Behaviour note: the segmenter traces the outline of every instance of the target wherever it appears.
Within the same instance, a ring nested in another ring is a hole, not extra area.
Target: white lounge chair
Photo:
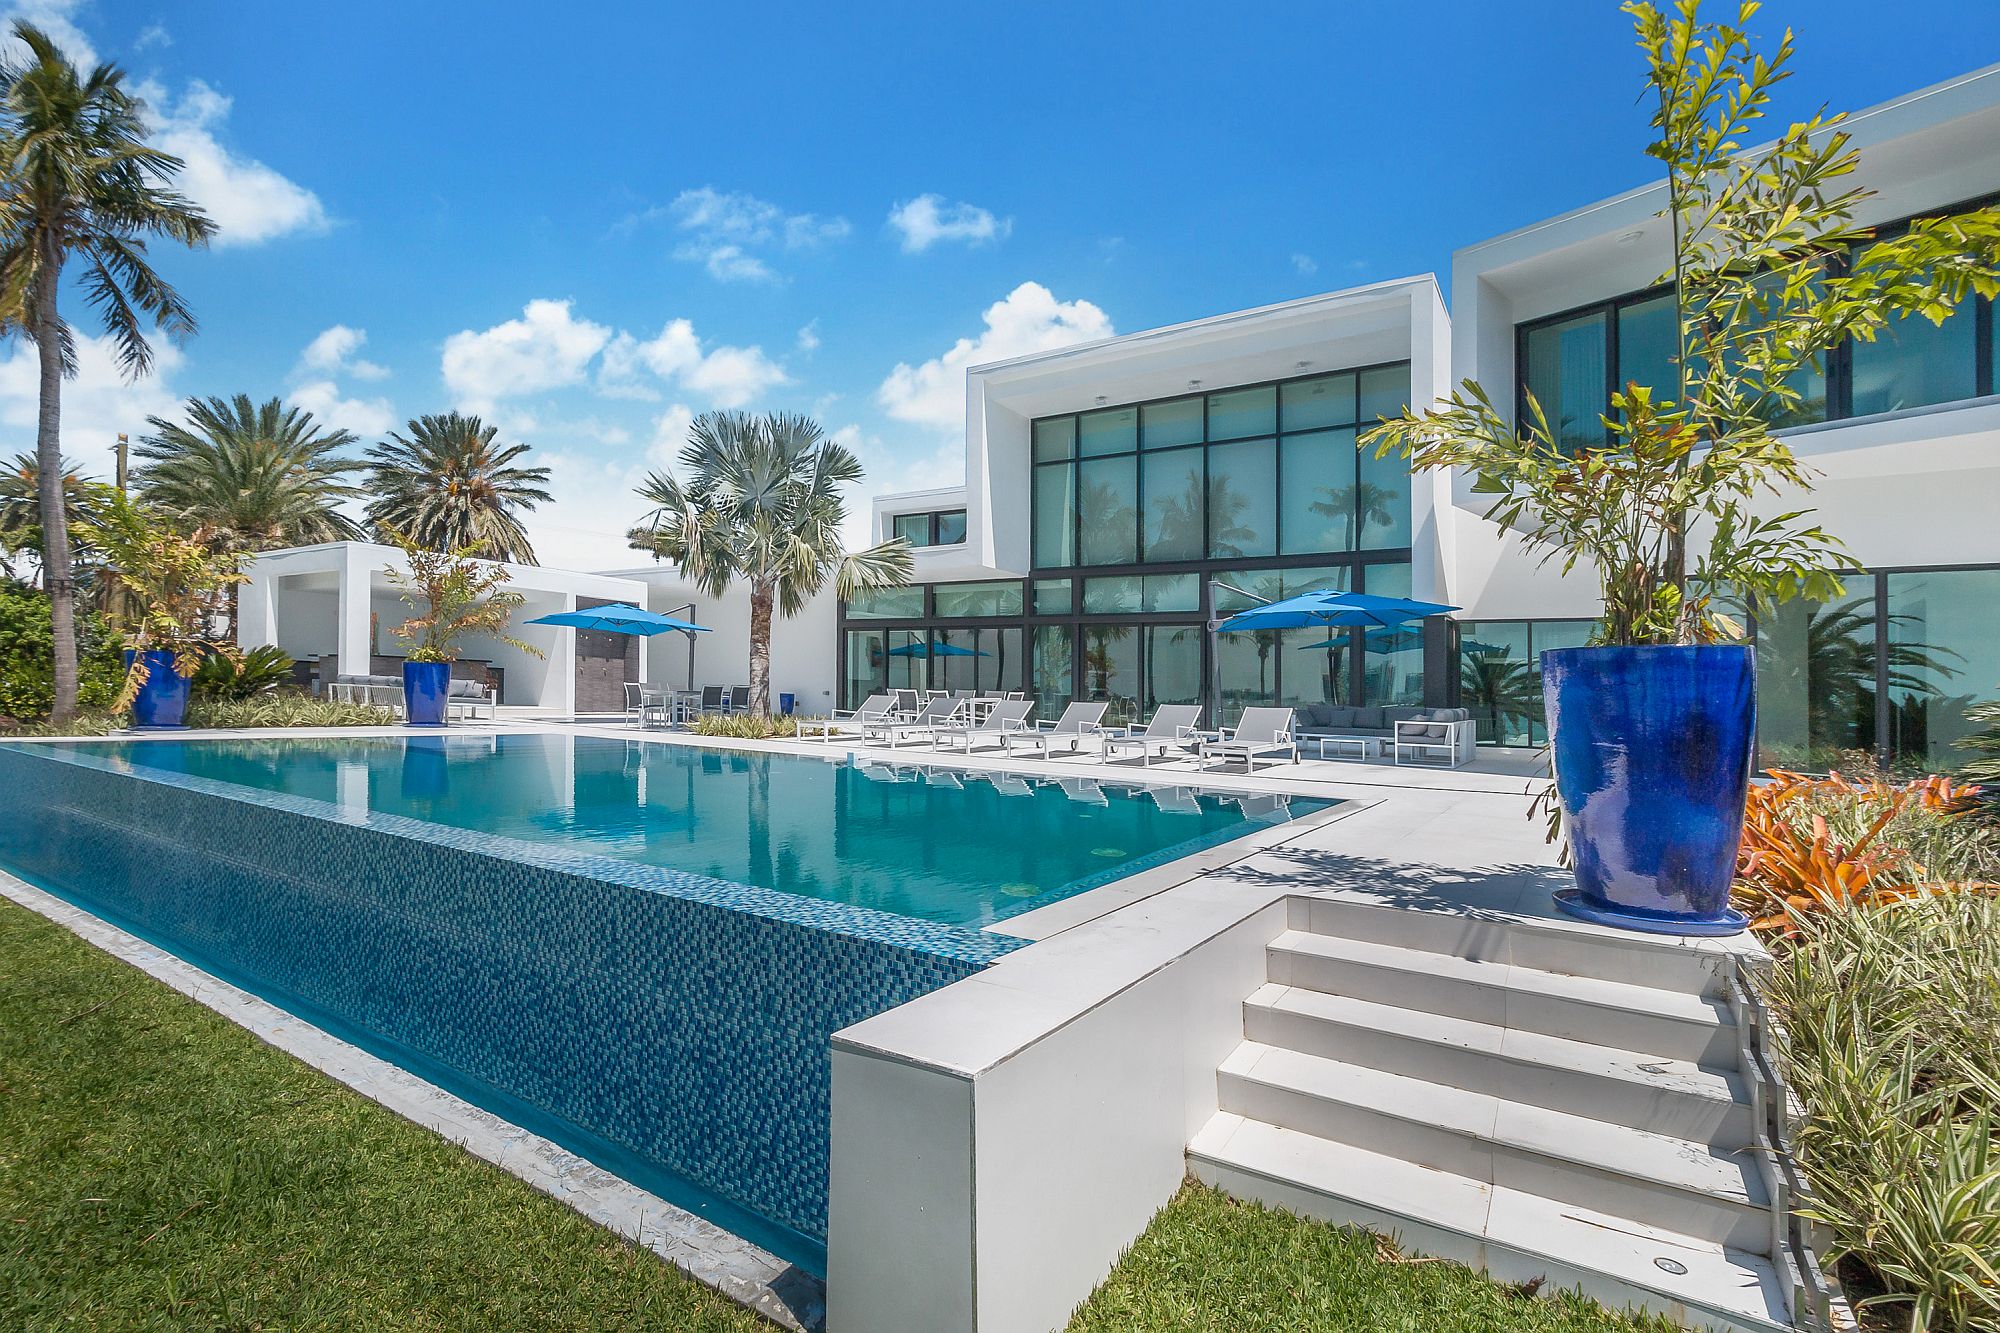
[[[887,693],[869,695],[856,709],[845,711],[835,709],[828,718],[803,720],[798,725],[798,735],[800,739],[815,737],[828,742],[837,735],[859,735],[869,722],[886,720],[892,717],[894,710],[893,696]]]
[[[1024,731],[1030,725],[1026,719],[1033,707],[1033,701],[998,701],[979,721],[948,724],[934,728],[933,741],[939,749],[947,748],[947,742],[955,741],[967,753],[974,752],[976,740],[996,741],[1004,746],[1007,735]]]
[[[1080,751],[1083,738],[1103,735],[1102,718],[1109,705],[1104,701],[1070,703],[1058,720],[1036,724],[1030,728],[1005,734],[1002,739],[1004,751],[1010,757],[1015,754],[1017,746],[1027,750],[1038,750],[1045,756],[1051,755],[1057,742],[1065,742],[1072,753]]]
[[[1258,758],[1283,758],[1295,763],[1298,759],[1297,745],[1293,734],[1294,710],[1289,708],[1246,708],[1234,728],[1224,728],[1216,738],[1202,741],[1199,752],[1203,759],[1221,759],[1225,766],[1232,761],[1242,759],[1245,774],[1252,771]]]
[[[1161,705],[1142,732],[1128,727],[1121,733],[1106,734],[1101,745],[1107,762],[1121,754],[1135,753],[1142,759],[1142,766],[1149,766],[1154,756],[1186,753],[1200,737],[1198,731],[1201,709],[1199,705]]]
[[[948,723],[959,705],[956,701],[940,697],[925,701],[912,717],[904,718],[895,716],[865,723],[863,727],[863,741],[897,746],[908,740],[929,740],[938,728]]]

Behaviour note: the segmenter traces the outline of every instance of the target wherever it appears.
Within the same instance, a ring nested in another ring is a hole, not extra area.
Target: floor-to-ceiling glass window
[[[1409,474],[1403,460],[1361,457],[1354,444],[1360,430],[1404,409],[1410,397],[1409,366],[1398,364],[1316,373],[1278,382],[1220,387],[1142,403],[1101,406],[1030,423],[1030,568],[1025,579],[936,584],[863,597],[845,609],[847,623],[846,651],[880,661],[878,671],[853,662],[844,669],[847,692],[906,680],[932,688],[1027,688],[1036,698],[1038,717],[1054,717],[1071,697],[1102,698],[1114,721],[1144,721],[1160,704],[1204,701],[1215,676],[1229,705],[1204,721],[1227,724],[1248,705],[1373,697],[1402,700],[1424,690],[1422,649],[1379,643],[1369,656],[1355,631],[1323,632],[1210,641],[1206,618],[1316,588],[1359,588],[1408,595],[1411,526]],[[1216,577],[1248,591],[1209,593]]]
[[[2000,697],[2000,568],[1889,573],[1883,576],[1886,619],[1889,750],[1896,767],[1949,773],[1972,757],[1955,743],[1977,729],[1965,719],[1968,707]]]
[[[1129,723],[1139,715],[1141,634],[1138,627],[1127,625],[1085,625],[1082,631],[1084,686],[1083,699],[1108,702],[1105,722],[1115,725]]]
[[[1873,753],[1877,743],[1877,641],[1876,608],[1872,577],[1864,575],[1847,578],[1847,595],[1828,603],[1796,599],[1759,609],[1755,622],[1758,688],[1758,748],[1762,764],[1816,771],[1851,763],[1854,755]]]
[[[1471,712],[1479,743],[1509,746],[1541,746],[1548,743],[1539,655],[1549,649],[1585,646],[1596,628],[1594,622],[1575,620],[1461,622],[1458,627],[1458,704]]]
[[[877,629],[846,630],[841,706],[852,708],[870,695],[884,691],[888,688],[886,646],[884,631]]]

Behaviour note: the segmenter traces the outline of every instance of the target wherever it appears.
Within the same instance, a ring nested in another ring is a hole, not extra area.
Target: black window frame
[[[953,543],[940,540],[943,519],[956,515],[964,524],[968,511],[964,506],[942,510],[896,512],[889,514],[892,539],[902,535],[895,531],[897,524],[906,519],[919,518],[924,519],[925,541],[912,543],[913,549],[927,549],[931,547],[951,545],[963,545],[968,538],[963,536]]]
[[[1994,353],[1996,299],[1968,293],[1973,322],[1974,394],[1969,398],[1859,416],[1852,411],[1853,340],[1845,340],[1827,353],[1821,368],[1825,381],[1826,413],[1822,419],[1790,423],[1777,429],[1817,428],[1833,423],[1932,411],[1964,403],[1975,403],[2000,393]],[[1527,421],[1527,344],[1530,333],[1588,315],[1602,316],[1605,332],[1605,388],[1602,415],[1611,415],[1611,396],[1619,391],[1619,311],[1673,293],[1671,281],[1595,300],[1514,324],[1513,407],[1516,430]],[[1869,226],[1869,239],[1828,253],[1829,262],[1837,268],[1856,247],[1906,232],[1916,221],[1953,216],[2000,203],[2000,191]],[[1604,433],[1607,446],[1616,438],[1607,426]]]

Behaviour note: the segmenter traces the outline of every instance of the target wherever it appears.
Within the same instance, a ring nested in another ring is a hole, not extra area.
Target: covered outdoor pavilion
[[[351,677],[385,673],[378,669],[403,657],[403,644],[393,633],[412,613],[389,578],[389,569],[408,570],[401,554],[393,547],[367,542],[339,542],[261,552],[245,561],[246,582],[238,589],[237,643],[246,648],[272,643],[298,661],[328,668],[326,674]],[[579,631],[567,627],[527,624],[531,619],[606,602],[646,604],[647,584],[631,578],[506,563],[510,588],[526,599],[514,618],[511,634],[545,653],[541,659],[488,635],[467,635],[461,657],[494,667],[503,681],[500,704],[568,714],[591,700],[579,700]],[[602,663],[604,670],[634,680],[646,679],[646,640],[632,639],[638,660]]]

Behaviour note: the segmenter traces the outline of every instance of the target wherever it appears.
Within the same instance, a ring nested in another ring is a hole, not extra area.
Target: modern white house
[[[1465,476],[1411,475],[1401,462],[1356,453],[1355,435],[1382,416],[1431,403],[1473,378],[1508,412],[1530,391],[1577,441],[1598,439],[1614,383],[1665,376],[1671,338],[1660,276],[1670,261],[1659,183],[1467,247],[1454,254],[1449,315],[1437,279],[1425,274],[1206,318],[968,370],[964,485],[873,497],[873,538],[909,540],[917,569],[910,585],[841,604],[829,592],[774,631],[773,689],[816,713],[890,686],[1028,690],[1048,717],[1072,699],[1106,699],[1117,722],[1169,703],[1203,703],[1213,724],[1255,703],[1462,706],[1473,710],[1484,745],[1542,744],[1537,654],[1586,639],[1598,610],[1593,579],[1544,566],[1490,522]],[[1940,329],[1913,320],[1876,342],[1837,350],[1783,436],[1819,477],[1808,501],[1856,558],[1844,598],[1832,605],[1789,604],[1757,622],[1763,761],[1823,766],[1855,751],[1913,766],[1952,768],[1967,704],[2000,693],[2000,353],[1992,302],[1974,298]],[[1879,192],[1860,222],[1879,228],[2000,198],[2000,65],[1862,111],[1846,124],[1862,154],[1858,182]],[[387,590],[373,574],[367,598],[342,593],[386,561],[386,549],[336,545],[259,556],[244,594],[243,642],[274,641],[298,658],[335,653],[345,667],[389,654]],[[688,687],[747,683],[747,592],[710,599],[658,564],[594,575],[522,568],[515,583],[537,607],[596,597],[685,613],[716,631],[691,646],[676,635],[638,651],[622,678]],[[1398,633],[1349,634],[1335,652],[1306,651],[1322,634],[1210,635],[1212,620],[1253,603],[1324,586],[1437,600],[1461,609]],[[497,646],[490,659],[508,672],[503,702],[592,711],[615,706],[568,671],[513,661]],[[559,640],[564,660],[615,646]]]
[[[1545,566],[1490,522],[1465,476],[1411,476],[1397,461],[1354,456],[1355,430],[1474,379],[1508,412],[1531,390],[1564,431],[1595,442],[1615,383],[1665,378],[1672,337],[1660,278],[1671,262],[1659,183],[1460,249],[1453,258],[1451,316],[1428,274],[1194,321],[969,370],[965,487],[876,498],[876,534],[919,544],[915,582],[841,608],[840,691],[845,704],[887,684],[1028,688],[1049,714],[1070,698],[1109,699],[1115,716],[1147,715],[1160,703],[1205,702],[1229,719],[1247,703],[1433,704],[1473,708],[1484,744],[1541,744],[1538,652],[1584,641],[1599,610],[1593,578]],[[1882,760],[1949,769],[1967,704],[2000,693],[2000,354],[1992,302],[1975,297],[1940,328],[1912,319],[1873,343],[1838,348],[1784,438],[1819,477],[1811,497],[1772,496],[1773,507],[1811,505],[1856,558],[1844,599],[1830,606],[1792,603],[1752,625],[1759,652],[1764,761],[1824,765],[1857,750]],[[2000,65],[1862,111],[1848,122],[1873,199],[1859,222],[1880,229],[2000,198]],[[1329,671],[1325,654],[1297,651],[1318,634],[1209,636],[1205,624],[1248,603],[1322,586],[1414,596],[1460,607],[1453,617],[1396,635],[1352,635]],[[931,655],[924,642],[967,648],[979,656]]]

